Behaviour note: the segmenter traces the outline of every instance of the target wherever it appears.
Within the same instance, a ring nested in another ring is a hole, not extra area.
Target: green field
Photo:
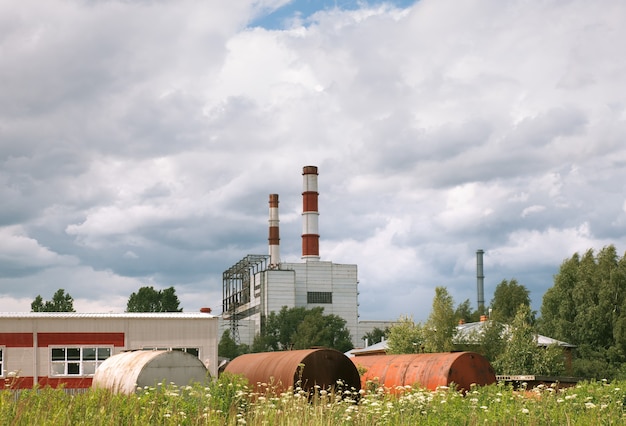
[[[262,392],[252,392],[241,378],[225,375],[217,381],[205,386],[196,385],[183,387],[161,384],[153,388],[140,389],[137,394],[131,396],[116,394],[103,390],[92,390],[71,395],[60,389],[23,390],[17,393],[9,390],[0,391],[0,425],[156,425],[160,424],[185,425],[368,425],[619,425],[626,424],[626,382],[584,382],[570,388],[542,387],[531,390],[514,390],[509,385],[500,384],[474,388],[464,395],[451,389],[440,389],[434,392],[420,389],[402,389],[396,397],[373,384],[367,392],[350,390],[332,392],[320,388],[313,396],[298,388],[274,396],[268,384],[261,384]]]

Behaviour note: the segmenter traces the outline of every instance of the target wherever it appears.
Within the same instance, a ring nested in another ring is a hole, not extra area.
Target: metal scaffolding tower
[[[242,259],[223,273],[223,315],[224,319],[229,321],[231,337],[238,343],[240,342],[239,333],[239,319],[242,313],[240,308],[249,303],[251,299],[251,278],[256,273],[267,269],[267,262],[270,256],[268,255],[247,255]]]

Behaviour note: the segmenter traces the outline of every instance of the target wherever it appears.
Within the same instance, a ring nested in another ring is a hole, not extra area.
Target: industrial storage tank
[[[361,379],[363,389],[368,381],[376,382],[393,393],[397,387],[411,386],[415,384],[434,391],[438,386],[450,386],[453,382],[459,390],[468,391],[472,384],[481,385],[492,384],[496,382],[495,372],[488,360],[480,354],[472,352],[450,352],[444,353],[408,354],[396,355],[376,355],[356,356],[351,359],[357,366],[366,370]]]
[[[257,353],[240,355],[225,366],[224,372],[243,375],[257,391],[265,391],[258,384],[271,385],[277,393],[284,391],[291,387],[295,388],[299,387],[310,393],[317,384],[322,390],[331,387],[337,387],[338,382],[342,383],[344,389],[358,391],[361,387],[360,377],[357,368],[346,355],[333,349],[323,348],[316,349]]]
[[[121,353],[108,358],[96,369],[92,384],[92,388],[105,388],[117,393],[132,394],[140,387],[152,387],[159,383],[168,384],[172,383],[178,386],[183,386],[195,382],[206,382],[210,377],[207,368],[197,356],[181,351],[156,350],[152,351],[138,350]]]

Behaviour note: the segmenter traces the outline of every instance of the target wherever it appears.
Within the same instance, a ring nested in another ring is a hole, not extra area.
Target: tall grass
[[[532,390],[515,390],[504,384],[473,388],[464,395],[448,387],[432,391],[415,388],[401,388],[395,397],[373,384],[368,391],[338,388],[334,390],[317,388],[310,394],[299,388],[276,394],[271,383],[261,383],[254,386],[255,392],[242,378],[226,374],[206,387],[198,385],[179,387],[169,384],[139,389],[134,396],[115,394],[102,389],[71,395],[60,389],[47,388],[15,392],[8,390],[0,391],[0,425],[145,425],[149,424],[196,425],[281,425],[289,426],[330,425],[597,425],[626,424],[626,382],[586,382],[574,387],[560,389],[542,386]]]

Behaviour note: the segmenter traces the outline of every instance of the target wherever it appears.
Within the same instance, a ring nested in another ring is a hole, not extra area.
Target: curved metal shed
[[[169,351],[165,350],[147,351],[139,350],[117,354],[105,360],[96,370],[92,384],[92,388],[105,388],[118,393],[130,394],[135,393],[138,387],[153,386],[159,383],[172,384],[179,386],[187,385],[193,382],[204,382],[210,377],[207,368],[196,356],[180,351]]]
[[[225,367],[224,371],[234,374],[240,374],[247,378],[251,386],[255,388],[261,383],[270,384],[275,387],[276,392],[284,391],[291,387],[295,388],[299,386],[306,391],[310,391],[316,384],[323,389],[330,387],[336,387],[339,380],[343,383],[345,388],[359,390],[361,386],[358,370],[348,357],[342,353],[333,349],[319,348],[320,349],[300,350],[244,354],[234,359]]]
[[[357,356],[350,359],[358,366],[365,368],[366,372],[361,376],[362,388],[369,381],[377,382],[393,393],[397,387],[410,386],[417,384],[428,389],[433,390],[440,386],[448,386],[454,383],[459,390],[469,390],[472,384],[481,385],[488,385],[496,382],[495,372],[488,360],[480,354],[471,352],[450,352],[444,353]]]

